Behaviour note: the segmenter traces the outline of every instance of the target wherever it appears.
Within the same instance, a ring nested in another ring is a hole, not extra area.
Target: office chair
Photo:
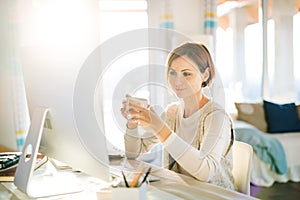
[[[253,150],[252,146],[246,143],[239,141],[234,141],[233,148],[233,171],[232,169],[233,176],[235,180],[235,185],[237,189],[237,191],[243,193],[247,195],[250,195],[250,178],[252,162]]]

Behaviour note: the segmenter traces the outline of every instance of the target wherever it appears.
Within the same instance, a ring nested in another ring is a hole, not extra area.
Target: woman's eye
[[[171,70],[169,71],[169,75],[176,76],[176,72]]]
[[[187,77],[191,75],[192,74],[188,72],[184,72],[183,75],[185,77]]]

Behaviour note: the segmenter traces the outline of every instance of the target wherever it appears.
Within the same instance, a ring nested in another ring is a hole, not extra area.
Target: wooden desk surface
[[[241,193],[229,190],[210,184],[198,181],[190,177],[178,174],[172,171],[161,168],[151,165],[152,169],[150,174],[159,178],[159,181],[150,183],[147,190],[147,200],[162,199],[170,199],[174,200],[191,199],[227,199],[234,200],[234,199],[253,200],[257,198],[245,195]],[[97,200],[102,199],[111,199],[111,190],[92,191],[94,190],[89,189],[85,191],[73,194],[63,195],[57,196],[61,199],[80,199],[80,198],[87,199],[93,199]],[[0,188],[0,193],[2,194],[12,195],[10,199],[32,199],[25,194],[18,190],[13,183],[3,183],[2,181]],[[132,160],[128,160],[127,164],[121,166],[123,166],[130,170],[129,166],[135,169],[142,167],[144,167],[140,165],[145,165],[145,169],[149,168],[150,164]],[[91,188],[95,188],[97,185],[92,178],[92,185],[86,181],[88,177],[81,173],[78,178],[80,182],[88,185],[84,187]],[[115,161],[110,163],[111,166],[116,166],[124,161]],[[48,199],[54,199],[51,197]]]
[[[161,180],[159,181],[150,183],[151,187],[148,187],[147,196],[148,199],[156,199],[159,197],[166,195],[165,198],[159,198],[162,199],[169,199],[172,195],[172,199],[220,199],[241,200],[239,199],[248,200],[253,200],[257,198],[234,191],[225,189],[221,187],[210,184],[209,183],[201,182],[193,178],[180,174],[174,172],[166,169],[151,165],[152,169],[150,173]],[[146,170],[149,166],[149,164],[134,160],[127,160],[126,164],[124,165],[126,169],[130,169],[132,167],[136,169],[141,167]],[[111,166],[119,163],[115,162],[115,163],[111,162]],[[145,165],[144,167],[141,165]]]
[[[8,152],[13,151],[13,150],[2,145],[0,145],[0,152]]]

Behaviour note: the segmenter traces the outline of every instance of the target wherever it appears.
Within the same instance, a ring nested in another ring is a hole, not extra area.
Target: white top
[[[170,128],[173,131],[166,141],[162,143],[164,147],[164,165],[172,170],[195,178],[201,181],[210,182],[227,188],[234,189],[232,176],[231,172],[232,168],[232,154],[231,150],[227,155],[227,151],[231,146],[231,122],[228,116],[223,109],[219,107],[216,103],[210,101],[191,116],[187,118],[183,118],[183,106],[174,104],[169,106],[166,111],[166,121]],[[149,151],[153,145],[160,141],[152,134],[146,133],[143,137],[139,136],[136,129],[133,130],[128,130],[125,136],[125,145],[127,157],[134,158],[141,154],[141,153]],[[170,155],[177,162],[172,166]]]
[[[179,126],[177,123],[177,128],[178,132],[174,133],[174,131],[163,144],[165,148],[176,161],[187,171],[193,176],[198,179],[204,181],[209,181],[210,179],[217,169],[217,162],[221,161],[221,156],[225,154],[226,151],[231,139],[230,130],[230,124],[223,112],[217,112],[213,114],[207,116],[206,121],[204,128],[204,132],[210,132],[203,140],[200,150],[199,150],[192,146],[192,141],[197,136],[199,125],[199,118],[203,113],[204,107],[191,116],[187,118],[182,118]],[[207,106],[208,104],[204,105]]]

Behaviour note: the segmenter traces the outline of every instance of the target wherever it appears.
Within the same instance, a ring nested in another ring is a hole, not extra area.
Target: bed
[[[239,113],[234,121],[234,123],[236,134],[236,139],[259,146],[264,151],[269,148],[271,150],[264,155],[270,155],[269,161],[267,161],[261,157],[260,153],[254,151],[251,174],[251,183],[258,186],[271,187],[275,181],[283,183],[289,181],[300,182],[300,158],[299,154],[300,150],[300,130],[298,131],[293,130],[292,132],[282,132],[284,131],[270,133],[267,131],[268,123],[264,108],[262,103],[236,103],[236,107]],[[270,140],[274,143],[279,144],[279,148],[275,149],[274,147],[266,146],[265,140]],[[298,126],[299,124],[300,106],[298,104],[297,108]],[[281,170],[275,169],[274,162],[277,162],[277,164]],[[257,135],[260,136],[263,138],[257,139]],[[257,144],[253,144],[253,139],[255,142]],[[291,121],[291,118],[286,119]]]

